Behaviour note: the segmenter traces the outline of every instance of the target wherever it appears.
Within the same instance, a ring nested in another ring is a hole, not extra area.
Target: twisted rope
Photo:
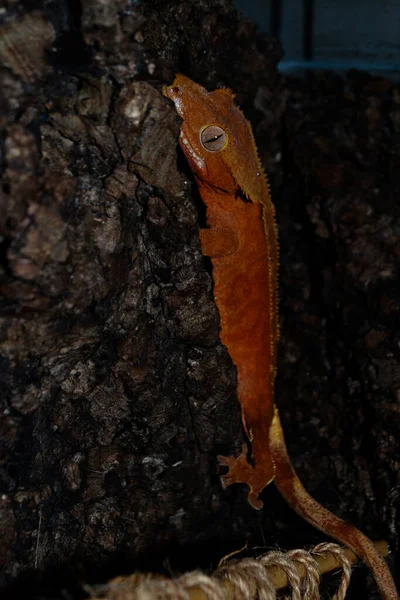
[[[315,598],[319,598],[319,587],[321,576],[317,562],[310,552],[300,549],[288,551],[287,556],[303,567],[305,573],[303,583],[302,591],[304,600],[314,600]],[[313,548],[313,553],[316,551]]]
[[[351,574],[351,569],[352,567],[350,559],[342,552],[338,552],[338,545],[333,543],[322,543],[314,547],[313,552],[316,554],[324,554],[328,552],[335,556],[337,561],[340,565],[342,569],[342,575],[340,584],[337,592],[335,595],[333,600],[344,600],[350,582]]]
[[[348,549],[333,543],[322,543],[309,550],[293,550],[285,553],[277,551],[269,552],[255,559],[247,558],[223,562],[210,577],[201,571],[193,571],[173,579],[156,575],[134,574],[127,577],[118,577],[104,586],[93,589],[85,588],[93,600],[256,600],[277,600],[277,589],[289,587],[291,600],[320,600],[319,587],[321,574],[341,567],[342,577],[334,600],[344,600],[350,581],[352,563],[357,561],[356,555]],[[387,555],[387,546],[385,542],[378,542],[376,546],[383,556]]]

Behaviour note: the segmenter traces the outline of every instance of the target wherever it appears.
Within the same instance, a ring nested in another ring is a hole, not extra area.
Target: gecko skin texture
[[[288,503],[297,513],[323,532],[345,544],[358,554],[370,566],[384,600],[399,600],[393,579],[385,562],[375,549],[371,541],[358,530],[324,508],[308,494],[291,465],[274,399],[274,392],[279,334],[278,317],[278,278],[279,258],[275,210],[270,198],[268,183],[258,157],[251,126],[233,100],[234,96],[229,89],[218,89],[210,92],[179,73],[170,87],[163,87],[163,94],[173,101],[177,112],[183,118],[179,142],[194,175],[201,197],[207,208],[207,228],[199,230],[203,254],[210,257],[213,265],[214,298],[220,315],[220,339],[226,347],[237,370],[238,385],[237,392],[241,408],[243,426],[251,446],[251,465],[247,459],[248,450],[246,444],[238,457],[218,457],[220,464],[228,467],[228,472],[220,478],[224,487],[238,482],[249,486],[248,501],[254,509],[261,509],[263,504],[258,495],[272,480]]]

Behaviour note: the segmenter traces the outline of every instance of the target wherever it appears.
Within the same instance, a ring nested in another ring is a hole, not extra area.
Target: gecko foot
[[[246,444],[242,444],[242,453],[238,457],[230,456],[224,456],[220,455],[216,457],[219,465],[228,467],[228,472],[220,477],[224,489],[230,485],[237,483],[247,483],[252,467],[247,460],[247,454],[248,450]]]
[[[263,488],[270,482],[273,477],[265,473],[265,469],[255,468],[248,463],[247,456],[248,448],[244,443],[241,454],[237,457],[229,456],[217,456],[219,465],[228,467],[228,472],[220,477],[223,489],[235,483],[244,483],[248,485],[250,489],[248,495],[248,501],[252,507],[258,510],[263,507],[263,503],[258,497]]]

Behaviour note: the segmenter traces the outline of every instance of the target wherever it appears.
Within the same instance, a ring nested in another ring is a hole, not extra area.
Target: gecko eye
[[[225,131],[220,127],[216,125],[208,125],[201,130],[200,135],[200,140],[203,147],[207,150],[211,152],[216,152],[222,150],[226,145],[228,141],[228,137]]]

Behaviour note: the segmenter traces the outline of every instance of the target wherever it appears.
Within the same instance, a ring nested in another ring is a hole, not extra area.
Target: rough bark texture
[[[126,2],[21,2],[11,1],[0,28],[0,122],[2,141],[0,216],[0,301],[1,477],[0,554],[3,591],[53,597],[62,589],[79,598],[80,584],[138,568],[159,570],[166,558],[174,571],[210,564],[248,540],[250,546],[304,546],[322,537],[289,511],[272,487],[264,492],[265,510],[258,514],[245,504],[245,491],[236,486],[223,492],[216,471],[216,455],[239,449],[243,440],[235,391],[235,370],[218,337],[218,315],[213,302],[209,263],[201,255],[197,229],[202,212],[189,171],[176,146],[180,120],[159,90],[179,70],[209,88],[229,85],[254,126],[262,160],[271,177],[278,213],[281,243],[281,341],[278,396],[293,462],[310,492],[334,512],[352,521],[373,538],[389,538],[394,552],[398,523],[398,440],[400,384],[398,302],[399,294],[400,88],[381,79],[358,75],[313,77],[305,81],[283,81],[276,72],[280,46],[240,20],[228,1],[150,0],[135,7]],[[376,597],[363,569],[354,582],[354,597]]]

